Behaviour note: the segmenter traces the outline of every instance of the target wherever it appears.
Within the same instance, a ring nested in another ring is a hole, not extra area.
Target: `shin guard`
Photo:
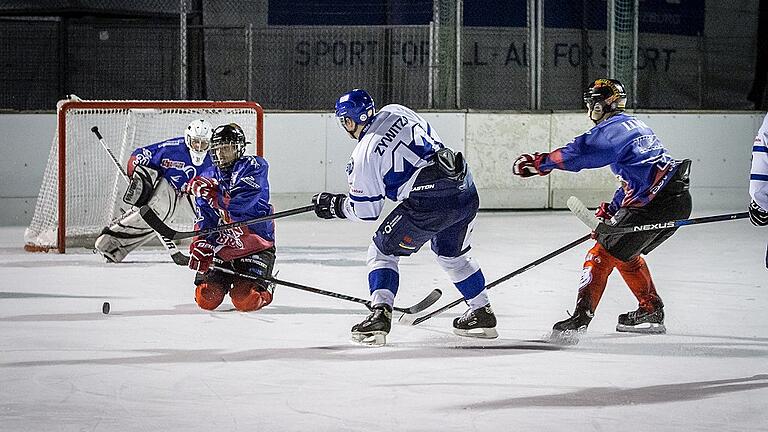
[[[222,302],[226,293],[226,289],[222,284],[214,282],[203,282],[197,285],[195,295],[195,300],[199,307],[206,310],[215,310]]]
[[[232,302],[236,309],[243,312],[254,311],[258,310],[271,303],[273,298],[273,294],[269,289],[265,289],[259,282],[245,279],[236,279],[230,292]]]
[[[617,260],[612,256],[598,243],[587,253],[582,272],[577,301],[577,309],[582,308],[594,313],[606,287],[607,280],[613,269]]]
[[[640,308],[651,313],[658,307],[663,307],[663,303],[657,293],[645,260],[640,256],[638,256],[626,262],[619,261],[616,266],[628,286],[637,299]]]

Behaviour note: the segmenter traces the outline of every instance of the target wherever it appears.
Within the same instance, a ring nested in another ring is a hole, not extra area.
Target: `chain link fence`
[[[356,86],[368,89],[380,104],[399,102],[418,109],[553,110],[582,109],[581,94],[589,81],[609,73],[611,27],[620,53],[617,72],[630,90],[630,107],[645,109],[752,109],[760,103],[746,98],[767,93],[757,57],[767,44],[758,42],[758,2],[670,2],[659,0],[430,0],[367,0],[357,5],[367,13],[354,15],[341,2],[298,0],[88,0],[49,2],[0,0],[0,57],[6,62],[0,72],[0,109],[25,110],[52,110],[56,101],[72,93],[88,99],[249,99],[273,110],[329,110],[338,94]],[[614,3],[614,27],[609,26],[608,6]]]

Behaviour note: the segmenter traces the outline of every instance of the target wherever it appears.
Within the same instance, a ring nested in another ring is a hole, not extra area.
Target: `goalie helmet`
[[[211,142],[212,131],[209,123],[202,119],[192,121],[185,130],[185,142],[190,154],[192,161],[195,166],[200,166],[203,162]]]
[[[617,79],[601,78],[594,81],[583,95],[583,99],[589,111],[590,117],[596,124],[604,120],[606,115],[615,112],[620,112],[625,110],[627,97],[624,86]]]
[[[363,124],[370,120],[375,115],[375,105],[373,100],[369,94],[364,90],[360,89],[355,89],[339,97],[335,105],[335,115],[340,121],[343,128],[344,118],[349,118],[356,124]]]
[[[208,150],[214,165],[221,169],[225,169],[231,167],[238,159],[244,155],[247,143],[244,132],[240,126],[234,123],[217,126],[213,131],[210,146]]]

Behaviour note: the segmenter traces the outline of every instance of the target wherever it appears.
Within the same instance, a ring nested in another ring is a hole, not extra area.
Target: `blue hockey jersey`
[[[196,176],[201,174],[204,170],[212,166],[210,156],[206,154],[202,164],[198,166],[194,165],[183,137],[176,137],[161,142],[138,148],[134,151],[129,159],[127,169],[128,177],[132,176],[134,170],[137,165],[143,165],[157,170],[177,191],[181,189],[183,185]]]
[[[641,207],[651,201],[673,176],[680,163],[672,158],[653,131],[643,122],[635,117],[623,113],[619,113],[602,122],[564,146],[549,153],[539,168],[542,173],[557,169],[575,172],[589,168],[597,168],[609,165],[614,174],[618,177],[622,185],[616,192],[610,206],[610,212],[615,213],[620,207]]]
[[[196,198],[196,230],[204,229],[230,223],[266,216],[273,213],[273,209],[269,202],[270,196],[268,178],[268,162],[261,157],[248,155],[240,158],[227,171],[211,165],[200,176],[215,179],[218,183],[218,193],[214,203],[202,198]],[[253,254],[274,246],[274,221],[267,221],[207,235],[206,240],[214,246],[218,256],[225,260],[230,260]]]

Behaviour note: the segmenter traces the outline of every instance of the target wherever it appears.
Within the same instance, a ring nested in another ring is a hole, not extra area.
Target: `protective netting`
[[[608,72],[610,76],[621,81],[630,95],[634,94],[635,42],[636,29],[635,24],[637,19],[636,15],[635,0],[613,0],[608,5],[613,8],[609,13],[609,62],[613,67]]]
[[[125,179],[91,130],[93,126],[97,126],[105,142],[124,168],[134,149],[174,137],[182,136],[188,124],[193,120],[203,118],[214,126],[234,122],[242,126],[249,142],[254,143],[247,150],[247,154],[254,154],[257,137],[257,110],[242,103],[243,108],[169,108],[110,108],[106,102],[104,108],[74,108],[63,111],[60,105],[59,116],[64,116],[65,127],[64,154],[66,186],[66,245],[92,246],[94,239],[110,222],[128,208],[121,200],[126,184]],[[54,137],[32,221],[25,233],[25,242],[27,250],[43,250],[58,247],[57,234],[61,221],[59,215],[59,144],[58,131]],[[193,223],[192,212],[185,209],[178,212],[171,225],[179,229],[184,228],[189,229]],[[202,107],[206,102],[199,102]]]

